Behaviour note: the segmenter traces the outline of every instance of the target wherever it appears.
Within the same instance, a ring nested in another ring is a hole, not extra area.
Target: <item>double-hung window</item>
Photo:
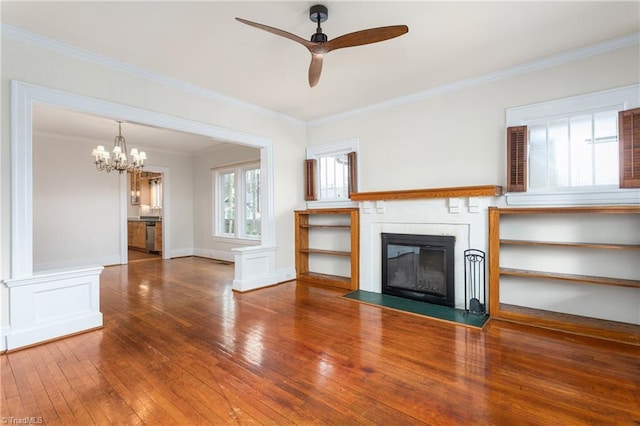
[[[316,205],[325,207],[334,206],[338,207],[351,204],[349,197],[351,193],[357,191],[357,161],[358,139],[352,139],[334,143],[307,148],[307,159],[305,165],[305,200],[311,205]]]
[[[582,204],[631,203],[640,201],[638,190],[626,191],[619,188],[635,188],[640,179],[640,111],[630,109],[639,107],[638,86],[630,86],[617,89],[516,108],[507,110],[507,200],[509,204]],[[634,133],[634,122],[637,128]]]
[[[261,235],[260,192],[260,163],[249,163],[230,167],[213,170],[213,185],[214,191],[213,202],[214,219],[213,228],[215,236],[245,239],[258,239]]]

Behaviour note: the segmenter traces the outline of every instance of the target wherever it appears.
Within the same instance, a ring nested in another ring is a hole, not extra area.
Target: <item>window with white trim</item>
[[[607,185],[617,185],[619,176],[618,159],[618,110],[606,110],[559,117],[528,124],[529,158],[529,190],[551,190],[568,188]]]
[[[358,139],[352,139],[344,141],[307,148],[305,198],[311,204],[317,204],[337,206],[352,204],[349,198],[351,193],[357,191],[357,161]]]
[[[213,231],[214,236],[247,239],[259,239],[261,235],[260,192],[260,163],[250,163],[213,170],[214,205],[213,207],[214,215]]]
[[[507,109],[507,138],[508,162],[507,203],[512,204],[593,204],[634,202],[638,192],[625,191],[621,182],[622,176],[620,163],[623,158],[619,135],[620,111],[636,108],[640,103],[638,95],[639,86],[635,85],[616,89],[515,108]]]

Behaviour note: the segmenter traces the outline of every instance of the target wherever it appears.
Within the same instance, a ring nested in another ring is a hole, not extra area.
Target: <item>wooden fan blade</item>
[[[323,48],[328,52],[334,50],[342,48],[364,45],[378,42],[394,38],[402,35],[408,32],[408,27],[405,25],[397,25],[395,26],[390,26],[374,28],[355,32],[340,36],[323,44]]]
[[[310,87],[316,86],[320,78],[322,68],[323,60],[323,54],[312,53],[312,58],[309,70],[309,83]]]
[[[235,19],[240,22],[245,24],[271,33],[291,40],[299,43],[303,45],[310,50],[314,47],[319,44],[309,41],[291,33],[272,27],[265,25],[246,20],[241,18],[236,17]]]

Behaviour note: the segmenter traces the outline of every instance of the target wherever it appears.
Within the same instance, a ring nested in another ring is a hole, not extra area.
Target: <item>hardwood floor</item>
[[[139,261],[154,260],[160,260],[162,255],[151,253],[149,253],[137,250],[128,249],[128,263]]]
[[[0,356],[2,423],[13,423],[26,417],[49,424],[328,424],[443,425],[640,424],[640,348],[494,321],[482,331],[376,307],[341,298],[344,291],[309,286],[292,282],[244,294],[232,292],[233,266],[201,258],[183,258],[166,261],[141,262],[105,268],[101,280],[101,305],[105,328]]]

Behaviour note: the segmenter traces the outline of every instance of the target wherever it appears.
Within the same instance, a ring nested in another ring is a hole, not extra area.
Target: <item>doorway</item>
[[[226,142],[250,146],[260,149],[261,169],[264,185],[261,185],[261,197],[264,201],[262,213],[263,229],[261,246],[267,248],[276,247],[274,206],[273,145],[271,139],[197,122],[75,94],[19,82],[12,80],[12,111],[11,144],[12,152],[11,183],[12,187],[11,196],[11,277],[33,276],[33,214],[32,205],[33,195],[30,183],[33,175],[32,150],[33,104],[40,103],[78,111],[87,114],[133,122],[156,128],[162,128],[204,136]],[[123,202],[119,212],[120,222],[120,251],[121,263],[126,262],[127,248],[127,205]],[[165,204],[163,208],[163,256],[172,256],[169,252],[171,232],[166,228],[170,221],[170,207]],[[160,168],[165,182],[163,193],[165,199],[170,199],[169,170]],[[121,200],[126,199],[128,191],[126,179],[120,179]],[[184,249],[178,248],[176,256],[180,256]],[[272,276],[275,272],[270,270],[267,275]]]
[[[127,179],[129,190],[127,194],[127,257],[126,262],[149,260],[158,260],[163,258],[163,232],[165,223],[163,214],[165,201],[163,188],[165,182],[164,173],[153,171],[141,171],[128,174]]]

